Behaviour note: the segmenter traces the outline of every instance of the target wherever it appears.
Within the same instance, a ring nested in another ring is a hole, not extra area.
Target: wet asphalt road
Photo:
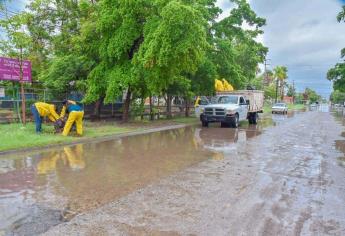
[[[342,117],[326,112],[312,111],[286,116],[277,115],[263,119],[258,126],[243,126],[239,130],[215,127],[207,128],[193,127],[125,138],[112,141],[82,145],[25,156],[5,156],[1,160],[13,161],[13,165],[2,165],[0,176],[0,227],[4,235],[33,235],[44,232],[48,235],[345,235],[345,135]],[[61,215],[76,215],[70,222],[62,223]]]
[[[77,235],[81,234],[90,235],[345,235],[345,170],[343,165],[345,141],[341,135],[344,130],[341,119],[327,112],[306,112],[289,119],[280,118],[279,125],[266,129],[263,133],[248,140],[241,140],[241,131],[236,143],[227,143],[227,145],[214,145],[218,142],[222,143],[225,139],[215,136],[202,145],[218,149],[212,159],[202,162],[136,191],[98,209],[76,217],[70,222],[51,229],[46,235]]]

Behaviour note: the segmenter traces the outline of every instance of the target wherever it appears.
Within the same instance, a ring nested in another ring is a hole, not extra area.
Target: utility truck
[[[212,102],[207,105],[200,106],[199,110],[200,118],[203,127],[208,127],[209,123],[217,122],[221,123],[221,127],[232,126],[230,127],[236,128],[239,126],[239,122],[247,119],[250,124],[257,124],[258,114],[263,112],[264,98],[264,92],[257,90],[239,90],[237,91],[221,92],[217,92],[216,97],[214,97]]]

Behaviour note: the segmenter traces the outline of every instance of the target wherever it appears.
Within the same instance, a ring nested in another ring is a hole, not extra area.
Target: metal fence
[[[34,88],[25,88],[24,92],[26,103],[26,112],[28,121],[32,120],[30,108],[32,104],[39,101],[55,104],[58,112],[62,107],[62,102],[64,99],[68,99],[76,101],[83,105],[85,116],[84,114],[85,119],[108,119],[110,118],[121,119],[122,115],[122,107],[123,103],[121,98],[120,98],[112,104],[100,104],[100,114],[95,115],[95,104],[84,104],[81,102],[83,98],[83,94],[76,92],[65,93],[63,94],[53,90]],[[19,86],[0,86],[0,123],[21,122],[21,115],[22,99]],[[183,99],[175,97],[172,102],[171,110],[173,116],[177,116],[184,115],[185,111],[185,105]],[[167,115],[165,102],[163,98],[158,99],[156,96],[154,99],[154,104],[155,118],[165,117]],[[149,105],[146,103],[141,113],[135,113],[135,106],[132,105],[131,116],[141,116],[148,119],[151,115]],[[188,108],[191,114],[194,112],[193,102]]]
[[[83,94],[76,92],[62,94],[57,91],[47,89],[31,88],[25,88],[24,92],[26,103],[26,111],[28,120],[32,120],[32,118],[30,110],[30,106],[34,103],[39,101],[54,104],[56,105],[58,112],[62,107],[62,102],[64,99],[68,99],[76,101],[83,105],[86,119],[91,119],[94,113],[95,108],[95,104],[84,104],[81,102],[83,98]],[[22,98],[19,87],[9,86],[0,86],[0,123],[21,122],[21,114]],[[101,104],[101,111],[100,118],[116,117],[120,118],[120,112],[122,105],[122,101],[118,101],[108,105]]]

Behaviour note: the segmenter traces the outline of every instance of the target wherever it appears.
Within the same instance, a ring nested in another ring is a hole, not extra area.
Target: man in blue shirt
[[[68,118],[64,127],[64,128],[62,135],[66,137],[69,133],[74,122],[76,122],[76,130],[78,135],[82,137],[83,131],[82,122],[84,114],[83,108],[80,106],[75,102],[70,100],[67,100],[63,101],[63,106],[62,111],[60,117],[64,117],[66,113],[67,110],[68,114]]]

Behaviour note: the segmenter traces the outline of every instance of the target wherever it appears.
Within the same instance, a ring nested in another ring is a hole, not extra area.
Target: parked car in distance
[[[283,114],[287,114],[288,110],[288,106],[284,103],[277,103],[273,105],[272,108],[272,114],[277,113]]]

